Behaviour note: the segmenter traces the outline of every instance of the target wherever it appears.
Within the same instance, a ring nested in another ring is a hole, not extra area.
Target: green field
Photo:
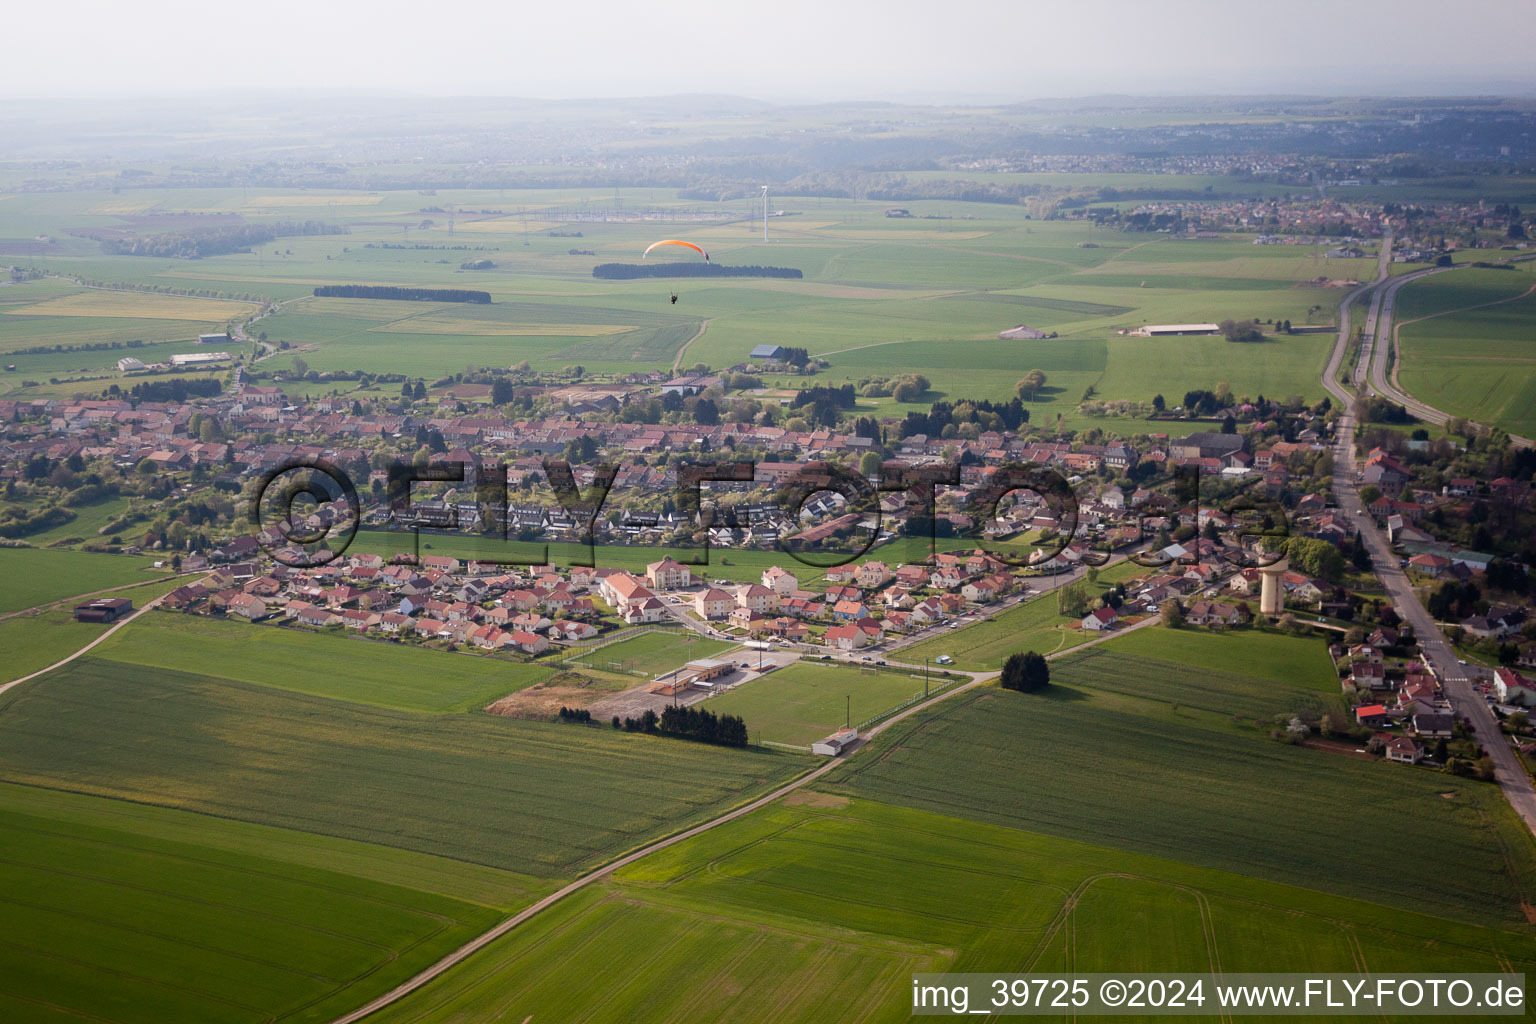
[[[802,660],[708,699],[702,707],[720,714],[737,714],[747,722],[753,740],[807,746],[845,725],[845,720],[856,726],[924,692],[922,671],[865,668]],[[948,683],[936,674],[931,681],[935,691]]]
[[[5,660],[0,669],[0,684],[45,668],[83,647],[111,627],[103,624],[74,622],[72,609],[66,608],[9,615],[0,619],[0,650],[5,652]],[[115,591],[114,596],[129,598],[138,606],[180,585],[181,579],[163,579],[158,581]]]
[[[710,815],[805,767],[800,757],[763,751],[728,751],[671,739],[475,714],[428,716],[330,700],[182,671],[87,657],[6,694],[0,706],[0,774],[11,780],[388,845],[545,877],[568,876],[687,821]]]
[[[909,1019],[914,971],[1211,971],[1395,971],[1423,963],[1453,964],[1464,970],[1527,970],[1536,962],[1536,946],[1529,934],[1479,928],[1373,904],[1138,854],[860,800],[848,803],[810,793],[670,848],[621,871],[616,879],[573,896],[378,1016],[382,1024],[461,1024],[485,1020],[768,1021],[846,1019],[890,1023]]]
[[[535,879],[336,839],[311,838],[253,825],[8,784],[0,786],[0,872],[4,877],[7,935],[0,947],[0,1014],[13,1021],[105,1020],[149,1023],[170,1020],[217,1022],[323,1021],[402,980],[480,932],[543,887]]]
[[[1080,222],[1031,220],[1024,206],[942,201],[912,203],[914,218],[892,221],[881,202],[796,198],[766,246],[747,222],[689,226],[682,233],[708,245],[725,264],[762,263],[802,269],[803,280],[741,279],[687,281],[673,307],[668,287],[653,281],[598,281],[589,274],[595,263],[633,260],[660,228],[656,223],[584,222],[580,246],[595,256],[571,255],[572,242],[514,216],[466,216],[452,235],[442,219],[422,228],[419,195],[404,191],[323,196],[339,200],[324,215],[350,229],[345,235],[284,238],[283,254],[233,253],[195,261],[101,257],[91,243],[74,239],[45,261],[52,272],[153,287],[209,289],[284,303],[259,329],[290,348],[256,364],[261,371],[290,369],[298,357],[314,370],[359,369],[433,377],[472,366],[510,366],[526,360],[538,371],[580,364],[591,374],[619,374],[701,361],[719,370],[741,361],[754,345],[790,336],[833,363],[820,381],[834,384],[896,369],[928,375],[934,389],[913,404],[871,399],[860,406],[896,414],[941,399],[1011,397],[1013,384],[1029,368],[1045,369],[1051,381],[1030,405],[1033,421],[1143,432],[1142,421],[1083,417],[1075,407],[1090,384],[1102,399],[1147,400],[1226,380],[1237,394],[1317,394],[1326,336],[1284,337],[1241,348],[1209,338],[1133,339],[1120,333],[1145,323],[1255,317],[1306,322],[1309,306],[1333,307],[1338,290],[1315,286],[1324,263],[1307,247],[1255,249],[1245,237],[1193,240],[1108,231]],[[154,359],[207,324],[198,317],[236,315],[242,304],[125,292],[90,293],[54,280],[19,287],[0,308],[0,349],[25,347],[32,334],[63,345],[142,340]],[[187,192],[144,190],[131,204],[137,216],[197,207],[259,219],[291,216],[323,197],[274,193],[272,204],[234,188]],[[313,298],[314,285],[352,282],[464,287],[471,281],[496,299],[488,306]],[[122,349],[19,357],[16,376],[42,382],[22,393],[61,394],[93,386],[69,380],[109,371]],[[113,218],[95,197],[69,193],[8,204],[8,214],[38,233],[96,227]],[[668,190],[633,189],[627,200],[686,211],[746,212],[743,204],[680,201]],[[409,246],[480,246],[497,267],[468,275],[442,252],[399,246],[409,228]],[[528,210],[593,202],[590,190],[524,190],[517,205]],[[465,210],[503,206],[499,193],[458,190],[438,197]],[[1049,342],[1000,342],[996,334],[1023,323],[1059,333]]]
[[[1395,309],[1401,359],[1397,377],[1404,391],[1438,409],[1526,437],[1536,436],[1536,342],[1530,326],[1536,317],[1536,273],[1527,262],[1515,270],[1472,269],[1433,275],[1403,286]]]
[[[1048,654],[1072,648],[1099,635],[1080,629],[1081,618],[1060,615],[1057,611],[1057,596],[1047,592],[983,621],[945,632],[938,636],[899,650],[900,661],[914,663],[947,655],[953,658],[954,667],[970,671],[998,671],[1009,654],[1033,649]]]
[[[803,589],[823,591],[828,585],[822,568],[804,564],[783,551],[740,550],[715,548],[694,550],[599,544],[591,556],[597,568],[615,568],[642,575],[647,565],[669,556],[692,566],[695,573],[712,580],[718,578],[734,583],[759,582],[763,571],[775,565],[794,573]],[[347,554],[375,553],[392,557],[397,554],[446,555],[461,558],[520,559],[530,563],[546,555],[555,565],[584,564],[590,555],[583,545],[555,542],[545,545],[488,539],[465,533],[420,531],[418,543],[408,531],[359,530]],[[895,564],[920,561],[930,556],[929,543],[920,538],[901,537],[872,550],[868,555]],[[948,539],[937,542],[940,550],[974,548],[974,543]]]
[[[733,643],[708,639],[686,630],[654,630],[589,652],[575,655],[567,660],[571,663],[609,671],[621,672],[653,678],[680,668],[689,660],[715,657],[737,646]]]
[[[479,709],[497,698],[544,680],[553,672],[550,668],[468,654],[452,654],[383,641],[165,612],[139,620],[92,653],[97,656],[135,665],[200,672],[205,675],[281,688],[301,693],[406,711],[443,713]]]
[[[118,556],[63,550],[47,550],[28,548],[0,548],[0,570],[6,581],[0,592],[0,613],[21,610],[100,590],[152,580],[167,575],[150,567],[154,559],[143,557]]]
[[[1124,652],[1113,642],[1052,662],[1052,687],[1039,694],[1022,695],[988,688],[947,701],[936,715],[895,725],[876,740],[874,749],[842,766],[827,780],[840,792],[1151,854],[1441,915],[1509,927],[1527,922],[1521,907],[1536,887],[1536,844],[1494,787],[1430,772],[1281,744],[1266,735],[1275,715],[1331,710],[1338,690],[1325,663],[1301,651],[1321,641],[1264,636],[1272,660],[1269,675],[1235,671],[1237,647],[1218,652],[1199,634],[1163,630],[1173,640],[1150,645],[1158,657]],[[1298,674],[1279,669],[1285,663],[1316,666]],[[1228,669],[1187,667],[1223,663]]]

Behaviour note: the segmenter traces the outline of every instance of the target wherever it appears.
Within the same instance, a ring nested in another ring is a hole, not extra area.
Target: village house
[[[778,592],[761,584],[747,584],[739,587],[736,592],[736,600],[737,604],[756,613],[764,615],[777,612],[780,602]]]
[[[779,566],[775,565],[762,572],[761,581],[762,585],[771,589],[783,597],[792,593],[798,589],[798,580],[793,574]]]
[[[1113,608],[1104,606],[1088,613],[1081,622],[1081,628],[1093,631],[1104,631],[1112,629],[1118,620],[1118,612]]]
[[[707,620],[723,619],[729,616],[736,603],[731,594],[715,588],[709,588],[694,595],[694,608],[696,613]]]
[[[661,592],[688,587],[692,584],[692,572],[688,567],[669,557],[647,565],[646,578],[653,590]]]

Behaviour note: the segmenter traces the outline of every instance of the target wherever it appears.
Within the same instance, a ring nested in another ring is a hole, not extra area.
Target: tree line
[[[96,236],[105,254],[193,259],[248,250],[253,246],[269,243],[279,237],[340,234],[345,233],[345,228],[312,220],[301,222],[284,222],[267,225],[245,224],[192,229],[118,238]]]
[[[660,717],[651,709],[646,709],[639,718],[614,716],[611,721],[612,728],[628,731],[670,735],[712,744],[737,747],[748,746],[748,733],[743,718],[727,714],[721,715],[699,708],[674,705],[666,707]],[[575,721],[590,721],[589,715],[585,718],[574,717],[580,713],[562,709],[564,719]]]
[[[489,292],[477,290],[365,285],[329,285],[315,287],[313,294],[317,297],[325,297],[444,302],[488,304],[492,301]]]
[[[796,268],[751,265],[747,266],[728,266],[711,263],[665,263],[643,264],[605,263],[593,267],[593,278],[606,279],[741,277],[781,278],[798,279],[803,278],[803,272]]]
[[[128,392],[130,399],[136,402],[184,402],[190,397],[210,397],[218,395],[222,389],[222,382],[216,377],[200,378],[175,378],[164,380],[142,381],[133,385]]]

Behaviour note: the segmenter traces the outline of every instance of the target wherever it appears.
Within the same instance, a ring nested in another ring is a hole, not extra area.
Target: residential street
[[[1322,379],[1326,388],[1344,407],[1339,421],[1335,451],[1334,494],[1339,507],[1357,524],[1370,554],[1374,570],[1399,616],[1410,625],[1457,715],[1468,720],[1495,763],[1497,782],[1512,806],[1536,833],[1536,789],[1501,731],[1495,713],[1474,688],[1466,670],[1430,614],[1416,596],[1382,529],[1365,513],[1359,497],[1354,440],[1356,425],[1351,407],[1354,396],[1335,382],[1348,343],[1349,331],[1348,305],[1358,294],[1387,280],[1391,241],[1390,233],[1383,241],[1383,253],[1377,282],[1352,292],[1340,306],[1340,330],[1334,354]],[[1391,300],[1383,297],[1383,291],[1394,293],[1404,278],[1393,281],[1375,295],[1367,325],[1367,343],[1390,325]],[[1352,379],[1363,383],[1370,347],[1363,349]]]

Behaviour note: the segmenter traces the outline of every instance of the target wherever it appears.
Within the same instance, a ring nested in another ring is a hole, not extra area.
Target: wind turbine
[[[769,240],[768,231],[768,217],[769,213],[768,202],[768,185],[761,186],[763,205],[763,239],[766,244]]]

